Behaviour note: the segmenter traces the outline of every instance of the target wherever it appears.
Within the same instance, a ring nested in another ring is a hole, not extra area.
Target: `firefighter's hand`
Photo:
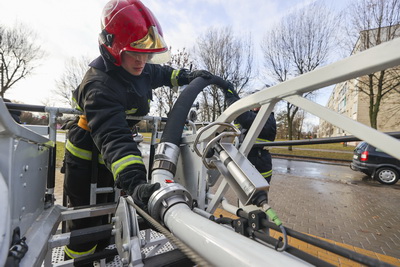
[[[145,165],[141,166],[138,166],[130,170],[124,170],[118,174],[118,176],[115,182],[116,187],[122,189],[126,194],[131,195],[132,195],[134,190],[138,185],[146,183],[146,170],[144,166]]]
[[[193,80],[198,77],[200,77],[206,79],[210,79],[214,76],[211,73],[205,70],[198,70],[191,72],[187,70],[183,69],[181,69],[178,75],[178,84],[180,85],[184,85],[188,84]]]
[[[230,82],[228,82],[228,87],[223,89],[224,97],[225,95],[225,100],[228,106],[229,106],[235,102],[240,99],[240,98],[235,89],[234,88],[233,84]]]
[[[147,207],[149,199],[154,192],[160,188],[160,183],[156,183],[152,184],[145,183],[136,186],[133,192],[132,197],[135,203],[136,204],[142,209],[147,212],[148,211]]]
[[[240,99],[240,98],[235,89],[234,88],[233,84],[230,82],[228,82],[228,87],[223,89],[223,90],[225,96],[225,98],[233,98]]]

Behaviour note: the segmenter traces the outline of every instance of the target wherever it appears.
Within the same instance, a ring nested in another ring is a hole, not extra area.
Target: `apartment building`
[[[373,75],[376,77],[365,76],[343,82],[335,85],[327,104],[328,108],[366,125],[371,126],[370,119],[370,96],[374,95],[376,102],[376,95],[379,94],[378,88],[380,82],[383,89],[380,91],[385,94],[381,100],[377,120],[377,130],[385,132],[400,131],[400,67],[385,70],[384,74],[380,72]],[[354,47],[353,54],[362,51],[380,43],[400,36],[400,24],[395,26],[364,31],[360,33],[360,37]],[[325,137],[346,136],[346,132],[340,128],[332,125],[325,121],[321,120],[319,125],[318,136],[322,138]],[[372,92],[369,85],[371,81],[374,84]],[[396,36],[389,36],[395,32]]]

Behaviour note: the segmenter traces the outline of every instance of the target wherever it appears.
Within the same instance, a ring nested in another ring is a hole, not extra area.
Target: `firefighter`
[[[131,129],[135,123],[126,121],[126,115],[143,116],[148,114],[152,97],[152,89],[162,86],[176,87],[187,84],[197,77],[202,77],[208,79],[212,77],[210,73],[202,70],[190,72],[184,69],[177,70],[160,64],[169,61],[170,55],[160,25],[150,10],[138,0],[112,0],[104,7],[101,19],[101,32],[99,36],[100,56],[90,63],[90,67],[79,86],[73,93],[73,99],[77,108],[84,113],[70,127],[66,144],[64,189],[72,207],[90,204],[90,189],[91,179],[97,177],[97,187],[111,187],[116,186],[133,197],[136,203],[145,208],[150,196],[161,185],[146,183],[146,169],[140,152],[132,137]],[[98,242],[90,242],[83,244],[70,244],[65,247],[66,258],[75,258],[91,254],[105,246]],[[105,216],[69,221],[70,231],[107,223]],[[113,201],[110,194],[98,194],[96,203],[103,203]]]
[[[247,156],[249,160],[266,180],[270,183],[272,176],[272,158],[270,152],[262,147],[252,147],[252,148]],[[276,122],[273,111],[262,129],[257,139],[256,138],[256,143],[267,142],[271,142],[275,140],[276,134]],[[260,108],[256,108],[245,112],[239,116],[235,120],[235,126],[236,124],[244,135],[240,138],[244,138],[247,132],[250,128]],[[224,91],[225,99],[228,106],[240,99],[240,98],[234,89],[232,84],[229,89]]]

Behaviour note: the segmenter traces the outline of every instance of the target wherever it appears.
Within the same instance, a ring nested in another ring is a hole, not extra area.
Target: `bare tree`
[[[321,3],[313,3],[286,16],[271,30],[265,34],[261,47],[264,57],[264,66],[267,73],[274,83],[278,83],[283,82],[293,77],[309,72],[326,63],[331,52],[336,29],[339,20],[332,11]],[[292,141],[295,128],[293,123],[299,108],[287,102],[286,107],[286,112],[288,127],[288,139]],[[311,97],[309,93],[305,97]]]
[[[222,28],[209,28],[207,32],[198,38],[195,51],[200,63],[201,67],[220,77],[233,83],[239,94],[247,86],[252,76],[253,55],[252,40],[250,34],[241,38],[234,36],[232,29],[228,27]],[[223,97],[221,92],[217,87],[213,86],[203,91],[203,102],[202,100],[203,119],[209,121],[213,121],[221,114],[225,107]]]
[[[58,96],[59,100],[65,103],[69,105],[67,106],[72,106],[72,92],[78,87],[82,80],[86,72],[89,68],[89,64],[91,60],[87,56],[83,56],[79,58],[75,57],[69,58],[65,64],[65,70],[60,78],[56,80],[57,88],[51,92]]]
[[[347,7],[350,22],[348,30],[350,39],[349,43],[356,44],[354,48],[353,52],[363,51],[372,47],[400,36],[400,1],[396,0],[360,0],[351,4]],[[378,116],[382,102],[395,94],[399,94],[398,89],[400,82],[400,67],[384,70],[361,77],[357,79],[356,89],[367,96],[369,103],[369,118],[371,127],[377,129],[378,125]]]
[[[279,139],[286,139],[288,138],[287,131],[287,120],[286,111],[284,110],[278,110],[275,114],[276,121],[277,127],[277,131],[276,138]]]
[[[297,139],[301,139],[305,117],[305,113],[303,110],[299,110],[299,112],[297,112],[295,117],[293,120],[293,126],[294,132],[296,136]]]
[[[157,112],[159,116],[163,116],[168,114],[171,110],[178,96],[178,91],[171,90],[169,87],[165,86],[158,88],[154,91],[154,101],[157,107]],[[182,50],[178,50],[176,54],[172,54],[171,59],[167,64],[174,67],[179,69],[182,68],[190,69],[193,62],[190,58],[189,52],[184,48]]]
[[[30,75],[37,66],[38,61],[43,58],[45,54],[41,47],[36,44],[37,36],[32,30],[22,24],[17,24],[11,28],[7,28],[1,25],[0,26],[0,96],[3,97],[7,90],[9,90],[14,84]]]

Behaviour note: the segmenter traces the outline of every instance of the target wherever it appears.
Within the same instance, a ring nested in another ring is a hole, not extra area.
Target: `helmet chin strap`
[[[115,64],[116,60],[103,45],[100,45],[100,51],[101,55],[112,63]]]

